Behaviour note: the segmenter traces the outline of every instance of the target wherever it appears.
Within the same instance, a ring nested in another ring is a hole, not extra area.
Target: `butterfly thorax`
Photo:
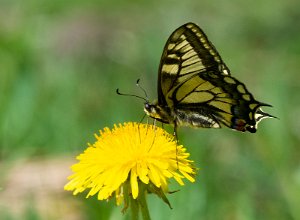
[[[150,117],[164,123],[171,124],[175,119],[172,113],[171,114],[171,109],[167,106],[160,106],[156,101],[152,103],[145,103],[144,108],[145,113]]]

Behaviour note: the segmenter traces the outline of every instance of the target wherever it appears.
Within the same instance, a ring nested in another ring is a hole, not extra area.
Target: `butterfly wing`
[[[219,72],[223,72],[223,74],[230,75],[230,71],[222,60],[220,56],[201,29],[196,25],[192,23],[188,23],[183,25],[174,31],[169,38],[164,48],[160,63],[158,81],[158,99],[160,104],[167,104],[167,100],[165,98],[167,94],[174,86],[185,78],[200,72],[205,72],[209,68]]]
[[[247,130],[251,132],[255,132],[257,123],[263,118],[272,116],[260,110],[260,106],[269,106],[255,100],[252,95],[246,88],[245,85],[230,75],[230,71],[222,60],[219,54],[201,29],[196,25],[192,23],[188,23],[175,30],[169,38],[166,44],[163,52],[159,69],[158,86],[158,105],[164,107],[169,108],[176,117],[175,123],[182,125],[189,125],[197,127],[211,127],[218,128],[224,125],[233,129],[241,131]]]

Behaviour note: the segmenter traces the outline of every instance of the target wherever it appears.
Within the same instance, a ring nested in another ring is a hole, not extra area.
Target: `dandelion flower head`
[[[138,196],[139,192],[139,182],[146,184],[152,184],[156,187],[166,191],[168,188],[168,179],[173,178],[181,185],[184,185],[183,179],[187,179],[192,182],[194,182],[195,169],[192,165],[193,161],[188,159],[189,155],[186,150],[182,145],[178,145],[174,139],[174,137],[161,128],[152,125],[133,123],[116,124],[113,129],[105,128],[101,131],[99,136],[95,134],[97,141],[93,144],[88,144],[88,148],[76,158],[80,161],[71,168],[74,173],[69,178],[70,181],[65,185],[65,190],[73,191],[74,196],[75,195],[85,190],[89,190],[87,197],[92,196],[98,193],[98,200],[104,200],[115,196],[118,205],[120,205],[124,196],[124,184],[128,182],[130,194],[135,200]]]

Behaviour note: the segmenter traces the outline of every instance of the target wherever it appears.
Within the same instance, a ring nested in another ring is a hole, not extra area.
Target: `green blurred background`
[[[181,191],[167,196],[173,207],[173,211],[155,196],[149,195],[150,212],[153,219],[206,219],[210,220],[287,219],[300,219],[300,122],[299,118],[300,64],[300,1],[274,1],[270,0],[245,2],[236,0],[230,1],[202,0],[168,1],[104,1],[98,0],[76,1],[1,0],[0,6],[0,219],[129,219],[129,214],[121,215],[121,209],[112,203],[100,202],[93,198],[85,200],[84,195],[75,197],[62,189],[70,172],[69,166],[75,162],[75,156],[84,150],[87,142],[94,142],[94,133],[106,126],[112,127],[114,123],[140,120],[143,114],[143,103],[138,99],[118,96],[114,91],[118,88],[125,93],[141,94],[134,84],[139,77],[152,100],[156,97],[157,70],[163,46],[171,32],[184,23],[191,21],[200,25],[214,44],[235,77],[244,82],[258,100],[275,106],[264,110],[277,116],[281,120],[263,120],[256,134],[241,133],[226,129],[202,129],[180,128],[179,139],[188,149],[199,170],[196,183],[187,183],[184,188],[174,184],[169,189]]]

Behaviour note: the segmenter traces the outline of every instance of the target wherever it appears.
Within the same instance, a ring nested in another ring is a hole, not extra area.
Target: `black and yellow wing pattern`
[[[240,131],[256,132],[257,124],[261,119],[272,116],[262,111],[260,107],[270,105],[256,101],[253,96],[247,89],[243,83],[231,76],[230,71],[213,45],[201,29],[195,23],[187,23],[174,31],[169,38],[164,48],[159,69],[158,82],[158,100],[152,104],[146,103],[144,110],[151,117],[163,122],[177,126],[186,126],[212,128],[218,128],[225,126]]]

